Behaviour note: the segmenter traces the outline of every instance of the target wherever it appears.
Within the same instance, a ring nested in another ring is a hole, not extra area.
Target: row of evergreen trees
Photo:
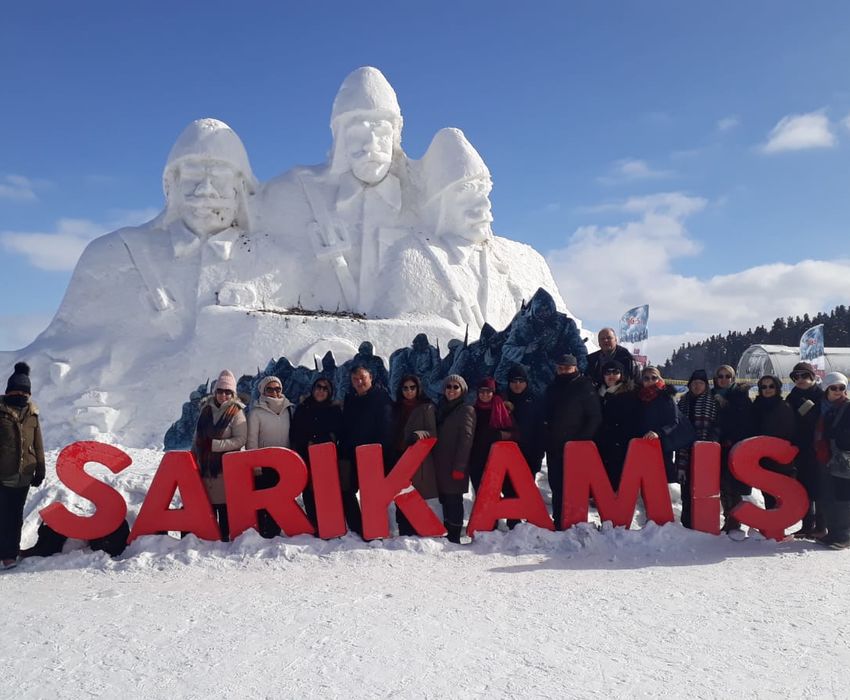
[[[728,331],[725,336],[718,334],[696,343],[688,343],[675,350],[670,358],[661,368],[664,377],[676,379],[687,379],[695,369],[704,368],[711,376],[718,366],[726,364],[736,367],[742,354],[750,345],[757,344],[783,345],[797,347],[804,331],[815,325],[824,324],[825,345],[829,347],[850,347],[850,308],[841,304],[828,313],[819,313],[811,319],[807,313],[802,316],[776,319],[769,330],[762,325],[744,332]]]

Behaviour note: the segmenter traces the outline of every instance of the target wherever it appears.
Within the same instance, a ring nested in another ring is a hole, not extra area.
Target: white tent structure
[[[740,379],[755,380],[766,374],[774,375],[787,380],[795,364],[800,361],[800,352],[798,347],[775,345],[766,345],[758,344],[750,346],[742,355],[737,366],[737,374]],[[826,348],[825,349],[825,372],[838,371],[846,374],[850,373],[850,348]]]

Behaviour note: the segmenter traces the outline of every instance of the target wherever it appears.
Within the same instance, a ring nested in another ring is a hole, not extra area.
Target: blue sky
[[[405,119],[403,147],[418,159],[439,127],[459,126],[481,153],[493,173],[494,231],[529,243],[548,256],[568,307],[591,328],[614,323],[628,306],[650,302],[651,358],[658,360],[678,341],[849,302],[850,272],[846,242],[850,200],[850,4],[771,2],[532,2],[467,2],[444,3],[223,3],[15,3],[5,8],[0,37],[0,248],[4,273],[0,278],[0,348],[20,347],[44,327],[61,300],[76,253],[87,239],[127,223],[139,223],[162,209],[161,173],[168,150],[184,126],[197,117],[214,116],[232,125],[246,145],[255,173],[263,181],[299,164],[322,162],[330,145],[329,116],[333,96],[346,73],[363,64],[379,67],[396,89]]]

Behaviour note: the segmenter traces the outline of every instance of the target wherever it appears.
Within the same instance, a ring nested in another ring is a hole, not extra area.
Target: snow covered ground
[[[480,533],[470,545],[454,546],[443,540],[408,538],[366,543],[353,536],[327,542],[309,537],[264,540],[251,531],[229,545],[159,537],[140,538],[119,560],[83,550],[26,562],[0,577],[0,590],[6,605],[0,697],[275,697],[722,697],[848,697],[850,630],[848,626],[850,555],[801,542],[775,543],[754,535],[743,542],[651,523],[641,530],[596,529],[592,524],[557,534],[522,525],[512,532]],[[135,463],[119,476],[103,476],[125,494],[133,518],[162,453],[150,450],[127,450]],[[60,492],[50,465],[47,486],[29,503],[23,546],[35,541],[36,512]]]

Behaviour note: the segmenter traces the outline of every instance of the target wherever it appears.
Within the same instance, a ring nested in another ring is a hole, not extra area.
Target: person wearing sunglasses
[[[449,542],[460,544],[464,515],[463,497],[469,489],[468,465],[476,424],[475,409],[464,401],[468,390],[466,382],[462,376],[452,373],[445,378],[436,414],[437,436],[438,440],[431,453],[436,473],[439,499],[442,507],[444,524]]]
[[[742,501],[743,497],[751,493],[751,487],[733,476],[728,465],[728,456],[733,446],[742,440],[754,435],[752,403],[749,397],[750,386],[736,382],[735,369],[728,365],[721,365],[715,370],[712,393],[718,404],[718,436],[721,447],[721,504],[724,521],[722,530],[728,534],[731,539],[738,541],[745,539],[746,534],[738,520],[731,515],[732,510]]]
[[[320,376],[314,380],[310,392],[297,407],[292,418],[290,430],[290,445],[302,458],[309,467],[310,463],[309,446],[327,443],[337,444],[341,432],[342,418],[342,409],[338,402],[333,401],[334,385],[327,377]],[[317,522],[315,499],[311,481],[309,481],[302,494],[306,515],[315,528]]]
[[[678,399],[678,407],[681,413],[689,419],[695,430],[697,441],[718,441],[718,405],[709,388],[708,376],[704,369],[693,370],[687,386],[687,391]],[[691,448],[687,447],[676,451],[675,460],[678,480],[681,488],[681,522],[684,527],[691,528],[691,487],[690,468]]]
[[[617,360],[610,360],[603,363],[600,371],[604,384],[598,388],[602,409],[602,420],[595,441],[612,486],[618,490],[630,439],[640,437],[637,423],[638,401],[634,383],[624,364]]]
[[[216,517],[222,541],[229,541],[229,528],[222,467],[222,457],[224,453],[241,450],[247,443],[247,423],[243,405],[236,397],[236,379],[230,371],[225,369],[220,374],[215,384],[214,392],[202,410],[198,419],[192,450],[198,462],[202,478]]]
[[[637,419],[638,435],[645,439],[660,440],[668,483],[676,483],[677,477],[673,457],[677,448],[683,448],[690,445],[681,444],[688,440],[672,440],[681,432],[685,422],[677,408],[674,398],[677,389],[665,382],[659,368],[654,366],[647,366],[640,374],[640,385],[637,391],[638,401]]]
[[[800,529],[793,533],[798,538],[818,538],[826,534],[826,503],[818,504],[820,497],[821,471],[814,448],[815,430],[819,419],[824,393],[818,382],[815,368],[809,362],[799,362],[793,367],[790,377],[794,385],[785,399],[795,412],[795,432],[793,443],[799,450],[794,462],[797,478],[806,490],[809,500],[809,508],[803,518]]]
[[[777,376],[765,375],[758,380],[758,394],[753,403],[754,435],[773,437],[793,442],[795,427],[794,411],[788,403],[782,398],[782,382]],[[762,466],[772,471],[790,476],[795,474],[793,464],[783,464],[764,457],[761,461]],[[765,508],[772,509],[776,507],[776,499],[768,493],[763,493]]]
[[[816,454],[823,469],[822,498],[819,504],[826,502],[826,524],[828,532],[819,539],[820,543],[833,549],[845,549],[850,547],[850,402],[847,391],[848,387],[847,377],[839,372],[831,372],[824,377],[825,395],[820,418],[816,431]]]
[[[269,447],[281,447],[288,448],[290,444],[290,426],[293,409],[291,402],[284,396],[282,384],[278,377],[273,375],[262,378],[258,385],[259,397],[252,402],[247,416],[248,434],[246,447],[248,450]],[[280,534],[280,528],[271,516],[265,509],[258,512],[259,533],[266,538],[271,538]],[[274,469],[264,467],[255,469],[255,487],[259,489],[270,488],[280,481]]]
[[[393,464],[398,460],[408,447],[420,439],[435,437],[437,433],[436,420],[436,408],[422,389],[420,379],[415,374],[405,374],[401,379],[393,409]],[[438,497],[436,477],[432,456],[430,452],[412,478],[412,485],[425,500]],[[400,536],[411,536],[417,533],[400,509],[396,508],[396,520]]]

